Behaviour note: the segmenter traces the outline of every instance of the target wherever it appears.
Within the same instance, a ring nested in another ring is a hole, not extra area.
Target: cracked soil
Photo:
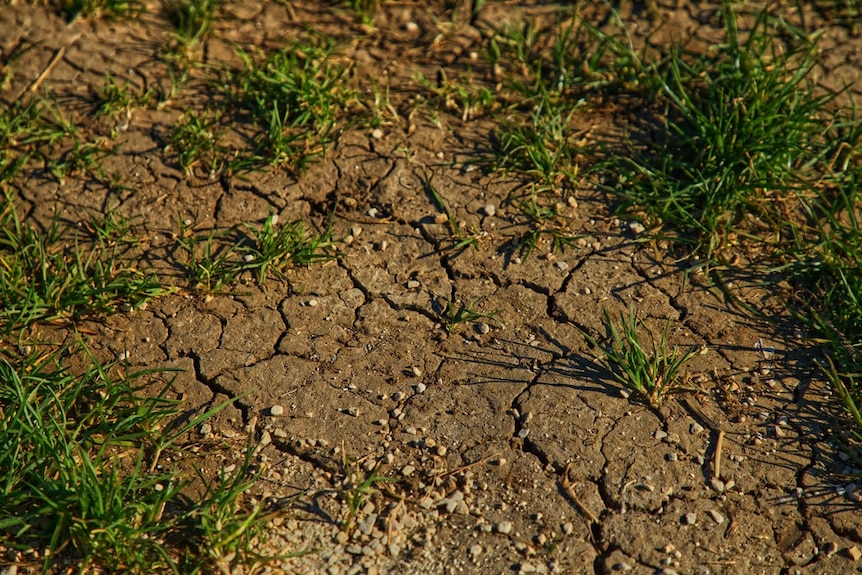
[[[120,191],[105,190],[82,177],[69,177],[61,184],[36,171],[15,187],[23,212],[35,221],[80,221],[110,205],[136,221],[145,263],[167,278],[177,277],[170,250],[179,217],[201,231],[263,220],[271,214],[324,227],[331,216],[341,255],[336,261],[289,271],[287,279],[239,283],[228,295],[182,291],[142,308],[83,326],[94,352],[110,359],[126,352],[131,366],[179,368],[173,392],[191,416],[229,398],[239,398],[194,439],[199,456],[190,463],[211,474],[240,460],[246,430],[253,429],[262,473],[253,496],[285,512],[270,525],[260,550],[274,553],[313,552],[265,565],[264,573],[612,573],[845,573],[861,571],[862,515],[834,429],[835,400],[809,360],[805,335],[784,310],[782,292],[790,287],[742,275],[726,278],[734,297],[763,313],[754,317],[664,244],[639,242],[602,193],[585,186],[561,206],[578,244],[552,254],[545,244],[520,258],[516,243],[527,227],[509,200],[526,182],[491,172],[476,161],[489,150],[497,118],[490,114],[464,120],[458,112],[410,113],[418,70],[433,78],[437,67],[463,71],[484,40],[479,23],[445,27],[457,2],[382,2],[372,30],[325,2],[225,2],[200,55],[203,64],[236,62],[232,44],[278,47],[310,25],[337,38],[362,97],[370,97],[370,80],[390,83],[392,105],[399,114],[375,133],[360,124],[349,126],[298,179],[277,169],[211,178],[197,169],[186,175],[173,160],[165,136],[185,108],[207,98],[207,85],[192,82],[171,106],[133,109],[118,154],[104,158],[105,170],[124,174]],[[69,113],[87,118],[88,102],[108,73],[141,89],[169,81],[158,55],[168,27],[157,3],[135,21],[103,19],[67,23],[45,6],[11,2],[0,8],[0,49],[8,51],[24,38],[36,46],[15,64],[7,93],[20,93],[63,51],[41,85],[59,97]],[[654,330],[668,322],[670,343],[707,349],[686,366],[692,391],[673,395],[657,410],[622,390],[599,364],[581,332],[604,335],[602,309],[615,315],[633,305]],[[679,37],[708,43],[713,4],[660,0],[649,17],[641,4],[625,7],[623,17],[636,37],[658,43]],[[842,26],[824,23],[824,78],[860,91],[861,43]],[[597,104],[574,119],[588,135],[622,133],[643,118],[623,101]],[[430,182],[466,228],[484,231],[478,248],[452,252],[450,231],[427,190]],[[400,482],[378,484],[345,530],[347,473],[364,477],[372,471]],[[482,18],[495,23],[518,11],[525,20],[550,17],[560,6],[543,2],[487,2]],[[441,316],[446,301],[474,304],[485,317],[446,328]],[[720,479],[714,475],[718,438],[722,441]],[[93,133],[114,128],[89,119]],[[45,327],[57,338],[65,329]]]

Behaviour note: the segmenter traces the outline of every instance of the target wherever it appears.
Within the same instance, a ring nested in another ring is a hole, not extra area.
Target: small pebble
[[[612,570],[622,572],[626,571],[630,571],[634,568],[631,565],[625,562],[619,562],[612,565]]]
[[[527,428],[523,428],[518,432],[517,436],[521,439],[525,439],[529,434],[529,429]]]
[[[554,267],[558,270],[564,272],[568,270],[569,269],[569,265],[567,262],[563,261],[558,261],[554,263]]]
[[[396,402],[398,402],[402,400],[404,396],[400,391],[396,392],[391,395],[391,399]]]
[[[497,207],[492,204],[488,204],[483,207],[483,212],[484,212],[486,216],[493,217],[496,213],[496,208]]]
[[[408,464],[401,468],[401,474],[406,477],[412,476],[416,469],[413,465]]]
[[[690,512],[692,513],[687,513],[681,517],[680,522],[684,525],[693,525],[697,522],[697,517],[696,513]]]
[[[490,325],[484,322],[480,322],[476,324],[476,331],[480,334],[486,334],[490,332]]]
[[[849,558],[853,561],[858,561],[862,556],[862,551],[858,547],[854,545],[847,549],[847,554]]]
[[[408,21],[405,25],[405,30],[410,33],[414,33],[418,31],[419,30],[419,26],[416,22],[410,21]]]
[[[724,516],[716,510],[708,510],[707,513],[713,521],[718,524],[722,524],[725,520]]]
[[[417,394],[421,394],[425,392],[427,388],[427,387],[424,383],[420,383],[416,385],[415,389]]]
[[[406,285],[408,289],[415,289],[419,288],[421,284],[419,281],[415,280],[409,280]]]
[[[472,557],[478,557],[483,551],[483,547],[479,544],[474,544],[469,548],[469,552]]]
[[[415,366],[414,365],[411,369],[412,372],[415,377],[421,377],[422,375],[422,371],[419,367]]]
[[[571,522],[567,522],[562,525],[562,529],[565,535],[570,535],[572,534],[574,530],[574,526]]]
[[[371,133],[372,138],[376,139],[380,139],[382,138],[384,134],[383,130],[379,128],[375,128]]]
[[[261,434],[261,438],[259,443],[262,447],[263,446],[269,445],[272,441],[271,435],[268,431],[264,430]]]
[[[670,453],[667,453],[665,457],[666,461],[670,462],[674,462],[678,460],[678,454],[674,452]]]
[[[376,208],[372,207],[367,211],[367,215],[372,218],[376,218],[379,214],[379,210]]]
[[[636,221],[632,221],[628,223],[628,227],[634,235],[639,235],[645,231],[645,227],[640,222]]]
[[[279,416],[283,415],[284,411],[284,410],[283,406],[279,405],[275,405],[271,406],[269,410],[269,414],[272,416]]]
[[[495,525],[495,529],[498,533],[503,534],[508,534],[512,531],[513,527],[512,522],[508,521],[501,521]]]
[[[696,422],[694,422],[690,425],[689,430],[690,434],[695,435],[699,434],[700,433],[704,430],[703,426]]]
[[[253,254],[247,254],[242,257],[244,262],[249,263],[255,261],[255,255]]]
[[[205,423],[200,426],[199,431],[200,435],[207,435],[211,433],[212,431],[212,427],[209,423]]]
[[[724,492],[726,488],[726,486],[724,482],[718,478],[712,478],[710,481],[710,485],[713,490],[720,494]]]

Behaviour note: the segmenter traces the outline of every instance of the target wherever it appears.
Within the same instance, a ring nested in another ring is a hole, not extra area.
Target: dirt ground
[[[183,110],[207,98],[207,84],[193,81],[162,109],[135,108],[117,137],[121,152],[104,159],[107,171],[125,174],[119,192],[74,175],[61,183],[35,171],[14,186],[25,215],[45,223],[56,213],[72,223],[113,206],[136,222],[145,261],[166,278],[177,276],[168,250],[181,218],[200,231],[265,220],[272,211],[284,222],[301,218],[323,227],[331,213],[341,256],[339,260],[290,271],[288,280],[240,284],[227,296],[187,290],[88,327],[92,348],[107,358],[126,353],[132,366],[181,368],[173,394],[194,414],[228,398],[240,398],[200,430],[198,466],[211,471],[240,462],[245,429],[254,429],[263,476],[253,491],[270,508],[284,509],[259,547],[269,553],[310,552],[265,565],[262,572],[339,573],[846,573],[862,571],[862,517],[851,462],[841,446],[835,402],[810,360],[811,343],[783,309],[785,286],[756,277],[728,277],[733,295],[764,313],[755,318],[662,244],[640,242],[627,223],[612,216],[608,197],[585,185],[563,206],[578,244],[554,254],[542,244],[526,259],[514,248],[526,226],[509,200],[526,182],[490,172],[483,163],[497,119],[491,114],[464,120],[459,112],[411,113],[418,70],[433,78],[437,68],[484,70],[475,59],[487,27],[519,13],[524,20],[552,16],[560,5],[546,2],[488,2],[477,21],[452,21],[454,2],[383,2],[371,28],[325,2],[226,2],[199,56],[205,64],[236,61],[231,44],[279,47],[310,25],[339,38],[360,94],[370,99],[372,81],[389,84],[397,113],[375,131],[360,124],[349,126],[299,179],[279,169],[211,179],[198,168],[186,175],[177,165],[164,138]],[[117,129],[108,119],[88,120],[91,100],[108,73],[141,89],[168,83],[158,56],[169,26],[156,3],[136,21],[103,19],[67,22],[45,6],[12,1],[0,8],[0,54],[26,40],[35,46],[16,62],[5,94],[21,94],[60,55],[40,84],[95,134]],[[602,308],[615,314],[633,304],[658,331],[669,320],[671,342],[707,349],[687,366],[693,391],[673,396],[657,411],[622,390],[598,363],[580,331],[603,335]],[[636,36],[657,43],[688,37],[693,43],[710,41],[713,4],[668,0],[651,7],[624,4],[623,16]],[[862,44],[845,25],[832,24],[823,35],[824,81],[861,93]],[[639,120],[639,110],[608,100],[575,119],[589,133],[620,133]],[[477,250],[447,251],[452,235],[427,191],[426,176],[459,219],[485,233]],[[374,471],[399,483],[377,482],[346,530],[344,490]],[[486,317],[444,329],[440,310],[446,300],[474,304]],[[713,469],[720,429],[722,440],[720,481]],[[811,10],[813,24],[824,16]]]

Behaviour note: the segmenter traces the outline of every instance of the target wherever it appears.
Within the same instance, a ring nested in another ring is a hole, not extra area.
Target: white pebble
[[[713,521],[714,521],[718,524],[722,524],[725,520],[724,516],[717,511],[713,510],[708,510],[707,513]]]
[[[501,521],[495,525],[495,530],[499,533],[504,534],[508,534],[512,531],[513,527],[512,522],[508,521]]]
[[[484,212],[486,216],[493,217],[496,213],[496,208],[497,207],[492,204],[488,204],[483,207],[483,212]]]
[[[283,415],[284,411],[284,410],[283,406],[279,405],[275,405],[271,406],[269,410],[269,414],[272,416],[279,416]]]
[[[681,521],[682,525],[692,525],[696,523],[697,519],[696,513],[690,512],[682,516]]]

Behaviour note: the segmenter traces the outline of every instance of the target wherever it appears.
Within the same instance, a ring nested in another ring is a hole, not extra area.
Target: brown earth
[[[833,430],[835,403],[809,358],[810,343],[783,309],[785,286],[761,277],[728,277],[733,296],[764,313],[756,319],[700,274],[690,274],[667,245],[639,242],[626,223],[610,215],[610,200],[587,185],[561,197],[577,246],[552,254],[545,244],[523,259],[515,248],[528,226],[511,203],[527,182],[485,170],[496,117],[461,118],[460,111],[410,112],[420,88],[414,72],[485,70],[470,54],[481,48],[483,29],[519,14],[524,20],[553,17],[558,4],[489,2],[473,24],[463,19],[463,3],[383,2],[372,29],[326,3],[226,2],[199,57],[206,64],[235,63],[232,44],[279,47],[310,25],[339,38],[360,94],[371,99],[370,82],[390,83],[395,111],[377,134],[360,124],[347,129],[299,179],[277,169],[209,179],[201,169],[185,175],[164,139],[182,111],[207,99],[207,84],[194,80],[162,109],[136,108],[117,137],[121,152],[105,159],[105,171],[124,173],[121,190],[111,190],[78,176],[58,183],[40,170],[29,171],[12,186],[28,218],[77,222],[112,205],[137,221],[145,262],[179,285],[169,247],[183,218],[199,231],[261,221],[274,211],[283,222],[303,218],[322,227],[333,212],[335,236],[347,238],[338,261],[290,271],[288,280],[240,284],[231,295],[207,295],[188,290],[87,327],[91,346],[106,359],[126,352],[132,366],[182,368],[174,392],[194,414],[227,398],[240,398],[202,430],[197,465],[211,472],[240,461],[243,442],[228,442],[253,428],[264,472],[254,495],[283,512],[259,548],[274,553],[313,552],[267,565],[262,571],[296,573],[655,573],[845,573],[862,571],[862,518],[847,459]],[[0,9],[0,53],[7,55],[24,40],[35,46],[14,64],[4,95],[7,104],[39,78],[67,111],[95,135],[118,127],[90,119],[90,103],[107,73],[140,89],[168,84],[160,52],[169,27],[157,4],[134,21],[105,19],[66,22],[50,8],[13,2]],[[688,365],[693,392],[672,396],[658,411],[622,391],[598,363],[580,331],[603,335],[602,308],[615,314],[633,304],[657,331],[669,320],[671,342],[708,349]],[[623,17],[638,38],[711,42],[714,5],[683,1],[627,6]],[[824,79],[858,90],[862,43],[837,23],[824,34]],[[623,101],[596,102],[574,120],[589,138],[621,133],[644,119]],[[478,250],[450,251],[451,234],[428,192],[425,174],[459,219],[485,232]],[[374,469],[399,483],[379,483],[347,530],[345,488]],[[446,299],[470,304],[493,316],[445,330],[439,315]],[[719,427],[723,435],[721,482],[712,481]],[[822,22],[812,10],[808,26]]]

